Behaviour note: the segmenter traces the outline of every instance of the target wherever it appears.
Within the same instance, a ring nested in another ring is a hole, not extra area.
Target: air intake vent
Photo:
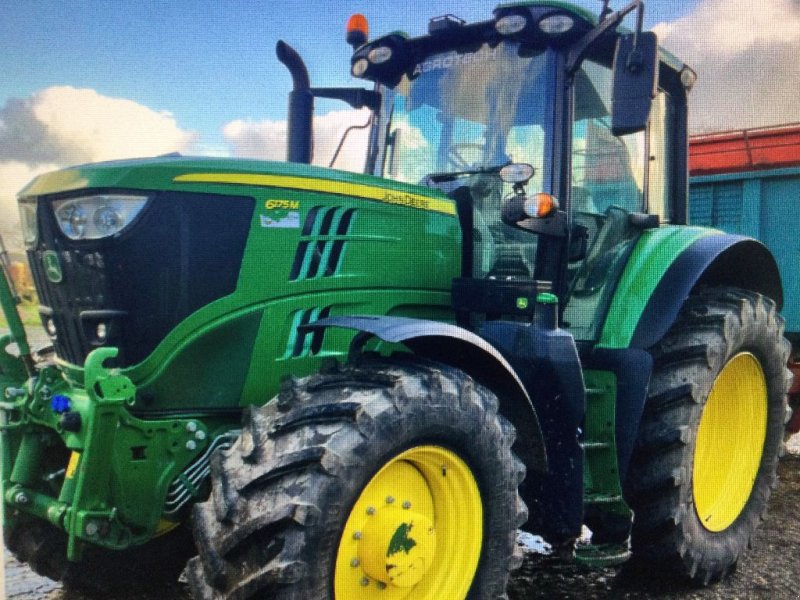
[[[291,270],[289,280],[294,281],[324,277],[335,275],[340,267],[346,242],[346,237],[354,220],[356,209],[351,208],[315,206],[309,212],[305,221],[302,233],[302,239],[298,246]]]
[[[294,313],[287,345],[286,351],[283,358],[296,358],[317,355],[321,350],[324,337],[324,330],[305,331],[300,331],[300,327],[309,323],[326,318],[330,315],[331,307],[329,307],[299,310]]]

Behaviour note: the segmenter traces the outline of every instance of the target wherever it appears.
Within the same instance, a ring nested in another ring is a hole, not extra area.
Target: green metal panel
[[[124,371],[139,390],[134,408],[147,410],[233,407],[264,402],[277,392],[281,376],[311,372],[326,354],[342,355],[348,340],[331,332],[324,347],[311,353],[311,337],[303,341],[307,347],[298,356],[286,352],[305,316],[325,314],[388,314],[400,306],[418,306],[422,314],[429,307],[449,307],[450,280],[460,273],[460,230],[453,201],[437,190],[396,183],[372,177],[297,164],[171,158],[109,163],[43,175],[32,182],[21,195],[35,195],[85,187],[128,189],[151,188],[250,196],[257,201],[235,292],[204,307],[180,323],[143,362]],[[81,366],[61,364],[74,384],[82,384]]]
[[[656,287],[676,258],[694,242],[702,237],[721,233],[714,230],[692,227],[669,226],[644,232],[636,246],[619,283],[610,309],[604,325],[598,346],[605,348],[627,348],[643,312]]]
[[[618,452],[616,441],[616,407],[618,390],[616,377],[612,372],[587,370],[584,374],[587,396],[587,403],[582,444],[585,453],[584,474],[584,502],[588,509],[613,520],[629,521],[633,515],[623,497],[617,458]],[[622,563],[630,557],[627,543],[615,544],[583,546],[576,549],[576,557],[578,561],[593,567],[602,567]]]

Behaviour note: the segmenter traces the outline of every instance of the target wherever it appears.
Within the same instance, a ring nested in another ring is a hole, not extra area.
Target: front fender
[[[683,304],[692,291],[699,286],[732,286],[757,292],[774,299],[780,310],[783,300],[783,292],[777,264],[768,249],[756,240],[736,235],[724,234],[716,230],[692,227],[667,227],[644,235],[637,245],[619,284],[602,332],[599,347],[611,349],[633,348],[646,349],[661,340],[675,320]]]
[[[402,343],[417,355],[450,365],[463,371],[496,393],[499,399],[500,413],[514,425],[518,434],[518,445],[520,457],[529,469],[546,470],[547,462],[543,438],[537,415],[525,387],[512,367],[496,348],[477,335],[468,330],[451,324],[421,319],[386,316],[342,316],[322,319],[305,326],[310,329],[334,327],[352,329],[361,332],[353,341],[354,346],[364,343],[368,338],[373,336],[390,343]]]

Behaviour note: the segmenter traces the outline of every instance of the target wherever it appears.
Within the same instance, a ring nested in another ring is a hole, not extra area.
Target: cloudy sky
[[[0,233],[13,241],[17,220],[14,195],[32,177],[47,170],[84,162],[174,152],[283,159],[284,152],[285,112],[291,78],[273,54],[276,41],[284,38],[306,58],[314,85],[336,86],[357,84],[349,76],[349,49],[342,34],[347,17],[357,11],[367,15],[373,34],[402,29],[415,36],[425,31],[428,18],[450,12],[470,21],[488,18],[495,3],[479,0],[303,0],[172,0],[160,3],[105,0],[27,0],[23,2],[0,2],[0,173]],[[800,0],[647,0],[647,27],[654,27],[663,43],[696,69],[701,77],[693,95],[693,129],[703,131],[800,121],[800,104],[795,99],[800,83]],[[342,110],[342,104],[319,102],[316,161],[325,164],[345,126],[366,121],[366,115]],[[600,0],[577,0],[595,12],[601,6]],[[358,168],[345,160],[339,167]],[[624,0],[613,0],[612,6],[622,7]]]

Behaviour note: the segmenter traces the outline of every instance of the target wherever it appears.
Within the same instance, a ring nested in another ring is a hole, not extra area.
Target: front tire
[[[497,401],[493,394],[454,368],[428,362],[391,360],[342,367],[298,381],[289,380],[278,398],[265,407],[252,409],[239,442],[212,461],[212,497],[195,508],[194,527],[199,556],[188,563],[187,574],[194,597],[203,599],[268,597],[277,600],[375,598],[430,600],[496,599],[503,596],[509,573],[520,561],[515,541],[516,529],[528,516],[516,489],[524,476],[524,468],[510,451],[515,437],[511,425],[497,414]]]
[[[626,485],[626,495],[635,513],[632,534],[633,565],[646,563],[651,572],[670,577],[687,577],[702,586],[722,578],[734,569],[766,512],[768,499],[776,481],[776,470],[782,444],[789,376],[786,366],[790,346],[783,336],[783,321],[770,298],[736,288],[707,289],[690,297],[666,337],[651,349],[655,364],[638,440]]]

